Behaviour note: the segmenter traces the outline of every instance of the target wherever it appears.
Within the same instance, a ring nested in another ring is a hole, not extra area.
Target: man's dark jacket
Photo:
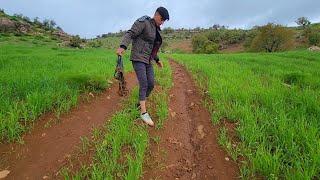
[[[135,21],[130,30],[127,31],[124,36],[120,44],[120,47],[127,49],[128,45],[132,42],[132,46],[130,60],[133,61],[138,61],[143,62],[149,64],[151,60],[159,61],[159,59],[157,55],[157,53],[162,43],[162,38],[160,34],[160,28],[156,26],[155,20],[147,16],[143,16]]]

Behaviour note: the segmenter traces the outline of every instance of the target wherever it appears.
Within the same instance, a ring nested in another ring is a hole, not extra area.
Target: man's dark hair
[[[156,12],[157,12],[162,16],[163,20],[169,20],[169,14],[167,9],[163,7],[158,7],[160,8],[157,8]]]

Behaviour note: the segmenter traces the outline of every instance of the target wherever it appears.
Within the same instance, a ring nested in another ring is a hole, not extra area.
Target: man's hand
[[[117,55],[122,56],[125,50],[126,49],[124,49],[120,47],[120,48],[117,49],[116,52]]]
[[[163,66],[163,65],[162,61],[158,60],[160,61],[156,62],[158,66],[158,67],[162,68]]]

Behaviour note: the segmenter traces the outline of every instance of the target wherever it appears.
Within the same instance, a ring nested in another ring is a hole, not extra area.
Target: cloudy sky
[[[307,17],[312,22],[320,22],[320,0],[244,0],[187,0],[183,1],[179,0],[172,1],[172,0],[103,0],[0,0],[0,8],[5,10],[5,12],[11,15],[15,13],[22,14],[31,18],[38,17],[42,20],[45,19],[52,19],[69,34],[78,34],[84,38],[91,38],[104,33],[113,32],[129,29],[134,21],[138,18],[144,15],[152,16],[156,8],[160,6],[166,7],[169,11],[170,17],[170,21],[166,22],[163,27],[183,28],[205,27],[209,27],[215,24],[225,25],[231,28],[249,28],[255,25],[261,25],[269,22],[280,23],[284,25],[291,26],[295,25],[294,21],[299,17],[303,16]]]

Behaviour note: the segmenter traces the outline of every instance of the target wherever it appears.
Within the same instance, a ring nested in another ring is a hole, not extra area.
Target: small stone
[[[227,161],[231,160],[227,157],[225,157],[225,160]]]
[[[43,179],[49,179],[49,177],[47,176],[43,176]]]
[[[94,96],[92,92],[89,92],[89,96],[94,97]]]
[[[171,112],[171,116],[174,117],[176,116],[176,112]]]
[[[112,98],[109,96],[107,96],[108,101],[110,99]]]
[[[195,179],[196,177],[196,173],[193,173],[192,175],[192,179]]]
[[[204,126],[203,125],[199,125],[197,128],[197,130],[199,134],[201,139],[203,139],[205,135],[204,128]]]
[[[11,172],[8,170],[2,170],[4,171],[0,171],[0,179],[7,177],[7,175]]]
[[[42,135],[42,137],[46,136],[46,133],[42,133],[41,137]]]
[[[209,169],[213,169],[213,166],[209,165],[208,166]]]
[[[232,144],[233,147],[236,147],[236,144]]]
[[[316,46],[312,46],[307,49],[310,51],[320,51],[320,47]]]

